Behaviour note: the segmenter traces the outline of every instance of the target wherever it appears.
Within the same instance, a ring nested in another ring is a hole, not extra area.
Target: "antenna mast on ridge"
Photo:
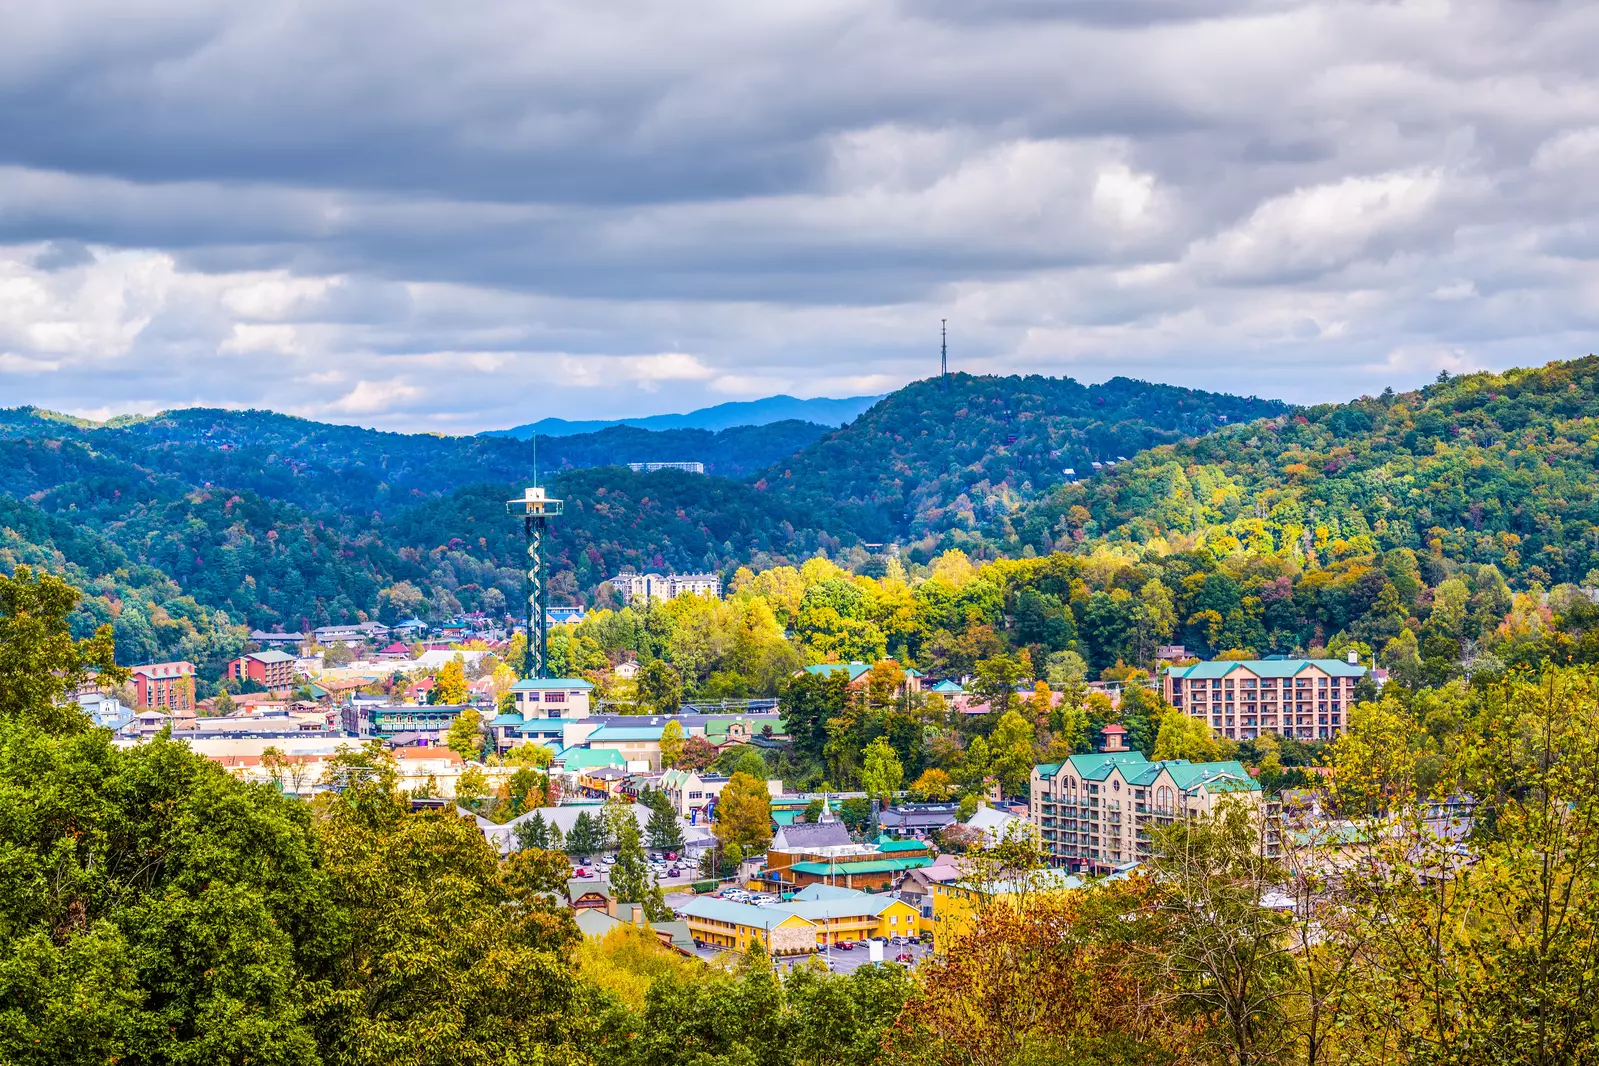
[[[948,385],[947,344],[947,319],[941,319],[941,377],[943,385],[947,390]]]

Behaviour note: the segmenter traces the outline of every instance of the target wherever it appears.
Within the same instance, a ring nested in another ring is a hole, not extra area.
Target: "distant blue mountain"
[[[785,394],[756,400],[729,402],[683,414],[665,414],[613,420],[572,421],[558,418],[549,418],[505,430],[487,431],[479,436],[503,436],[526,440],[534,435],[557,437],[595,432],[613,426],[623,425],[652,430],[697,429],[716,431],[742,426],[757,426],[788,420],[796,420],[834,427],[848,423],[875,404],[882,396],[799,399]]]

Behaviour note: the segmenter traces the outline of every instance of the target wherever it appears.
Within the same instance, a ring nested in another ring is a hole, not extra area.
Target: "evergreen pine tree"
[[[601,851],[604,843],[604,829],[587,811],[580,811],[574,821],[565,843],[565,850],[571,856],[591,856]]]
[[[612,891],[618,902],[645,903],[649,899],[650,879],[640,833],[635,822],[631,818],[617,827],[617,857],[609,875]]]
[[[684,842],[677,815],[669,808],[657,808],[653,811],[646,828],[650,847],[659,850],[667,850],[681,852]]]
[[[519,848],[547,849],[550,845],[549,836],[550,828],[544,819],[541,812],[535,812],[532,817],[518,824],[516,832]]]

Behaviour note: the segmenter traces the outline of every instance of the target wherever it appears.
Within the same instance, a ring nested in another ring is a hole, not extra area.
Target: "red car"
[[[852,942],[839,942],[834,945],[837,950],[846,951],[853,951],[856,945]]]
[[[904,964],[910,964],[914,962],[913,958],[910,954],[902,953],[896,957],[895,961]]]

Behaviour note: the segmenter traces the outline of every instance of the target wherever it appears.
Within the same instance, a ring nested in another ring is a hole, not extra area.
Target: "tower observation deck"
[[[522,497],[509,500],[506,505],[508,514],[523,517],[527,546],[527,569],[528,587],[526,628],[528,641],[528,654],[523,677],[547,678],[547,584],[543,573],[542,542],[548,519],[562,515],[564,501],[547,497],[542,487],[534,486],[526,489]]]

